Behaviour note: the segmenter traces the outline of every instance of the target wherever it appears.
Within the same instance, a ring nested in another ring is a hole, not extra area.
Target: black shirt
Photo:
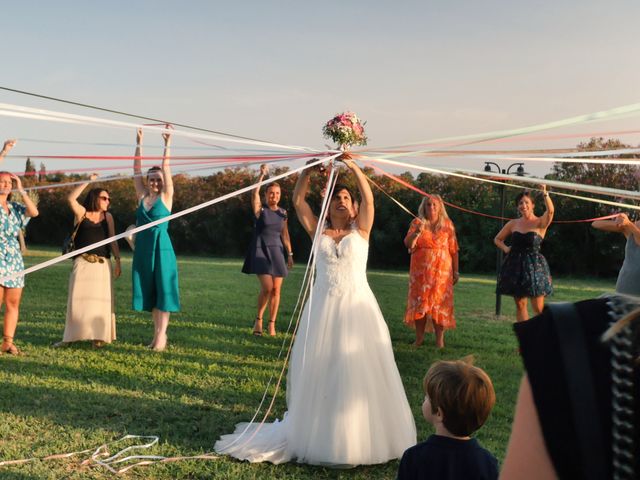
[[[83,219],[76,235],[75,242],[76,249],[84,247],[103,240],[109,237],[108,230],[108,225],[106,217],[99,223],[95,223],[86,218]],[[108,244],[93,249],[86,253],[94,254],[103,257],[110,258],[110,245]]]
[[[440,480],[494,480],[498,478],[499,471],[497,459],[488,451],[480,446],[479,442],[475,439],[463,440],[437,435],[431,435],[426,441],[418,444],[406,450],[401,460],[396,480],[405,480],[416,479],[425,480],[429,479]]]
[[[570,397],[566,370],[554,319],[547,308],[539,315],[526,322],[517,323],[514,327],[521,347],[522,356],[532,390],[535,405],[548,454],[560,479],[585,479],[585,467],[587,463],[581,454],[577,437],[578,433],[573,417],[573,404]],[[612,450],[611,355],[609,345],[602,342],[601,337],[611,321],[606,298],[579,302],[575,304],[579,317],[589,361],[583,368],[587,370],[592,379],[594,394],[596,418],[584,418],[583,422],[598,422],[600,426],[601,460],[608,470],[605,478],[611,478]],[[640,376],[637,369],[635,375],[635,395],[637,400],[640,388]],[[636,429],[636,454],[640,439],[640,429]],[[636,425],[638,425],[638,411],[636,406]]]

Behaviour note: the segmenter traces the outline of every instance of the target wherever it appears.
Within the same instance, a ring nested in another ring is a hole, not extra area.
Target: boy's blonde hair
[[[495,392],[490,378],[483,370],[473,365],[473,357],[469,356],[461,360],[451,361],[438,361],[430,367],[423,381],[423,388],[430,401],[432,413],[436,414],[439,408],[442,412],[444,426],[452,434],[458,436],[467,436],[477,430],[485,423],[495,403]]]

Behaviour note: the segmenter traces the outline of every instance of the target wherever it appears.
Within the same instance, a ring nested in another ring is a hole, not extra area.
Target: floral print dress
[[[433,323],[448,330],[456,327],[453,309],[453,257],[458,251],[458,245],[453,224],[448,218],[439,230],[433,232],[429,229],[425,229],[417,239],[415,247],[411,255],[409,287],[407,306],[405,314],[404,323],[414,328],[415,321],[427,316],[426,332],[433,332]],[[409,234],[416,232],[419,227],[421,220],[416,218],[410,225]]]
[[[0,277],[2,277],[24,270],[24,265],[18,237],[20,229],[26,224],[26,208],[24,205],[11,201],[7,203],[9,214],[2,208],[0,208]],[[24,276],[20,276],[15,278],[1,282],[0,285],[6,288],[24,288]]]
[[[539,252],[543,239],[537,232],[532,231],[524,233],[513,231],[511,239],[512,243],[510,252],[505,256],[498,278],[496,293],[512,296],[516,298],[531,298],[550,295],[553,291],[552,280],[548,264],[544,256]]]

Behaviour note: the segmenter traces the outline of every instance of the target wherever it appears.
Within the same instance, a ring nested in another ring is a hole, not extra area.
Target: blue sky
[[[70,2],[16,2],[3,6],[4,67],[0,85],[233,133],[285,143],[321,148],[325,142],[320,126],[335,113],[350,108],[366,120],[371,146],[393,145],[441,137],[519,127],[638,102],[640,78],[639,52],[635,22],[640,16],[640,2],[627,0],[605,3],[590,1],[387,1],[345,1],[304,2],[298,1],[178,2],[152,1]],[[0,117],[3,137],[95,142],[133,143],[134,132],[74,126]],[[69,153],[129,154],[129,148],[72,147],[21,141],[14,154]],[[0,91],[0,102],[95,115],[91,112]],[[583,131],[599,131],[615,128],[634,128],[637,117],[611,125],[589,125]]]

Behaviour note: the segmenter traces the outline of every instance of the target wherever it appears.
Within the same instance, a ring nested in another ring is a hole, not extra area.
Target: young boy
[[[427,440],[406,450],[401,460],[396,480],[421,479],[454,480],[497,479],[499,473],[497,459],[474,439],[469,436],[484,424],[495,402],[495,393],[491,380],[483,370],[472,365],[472,357],[456,361],[441,361],[434,363],[428,371],[423,382],[425,397],[422,410],[425,419],[435,427],[435,434],[430,436]]]

